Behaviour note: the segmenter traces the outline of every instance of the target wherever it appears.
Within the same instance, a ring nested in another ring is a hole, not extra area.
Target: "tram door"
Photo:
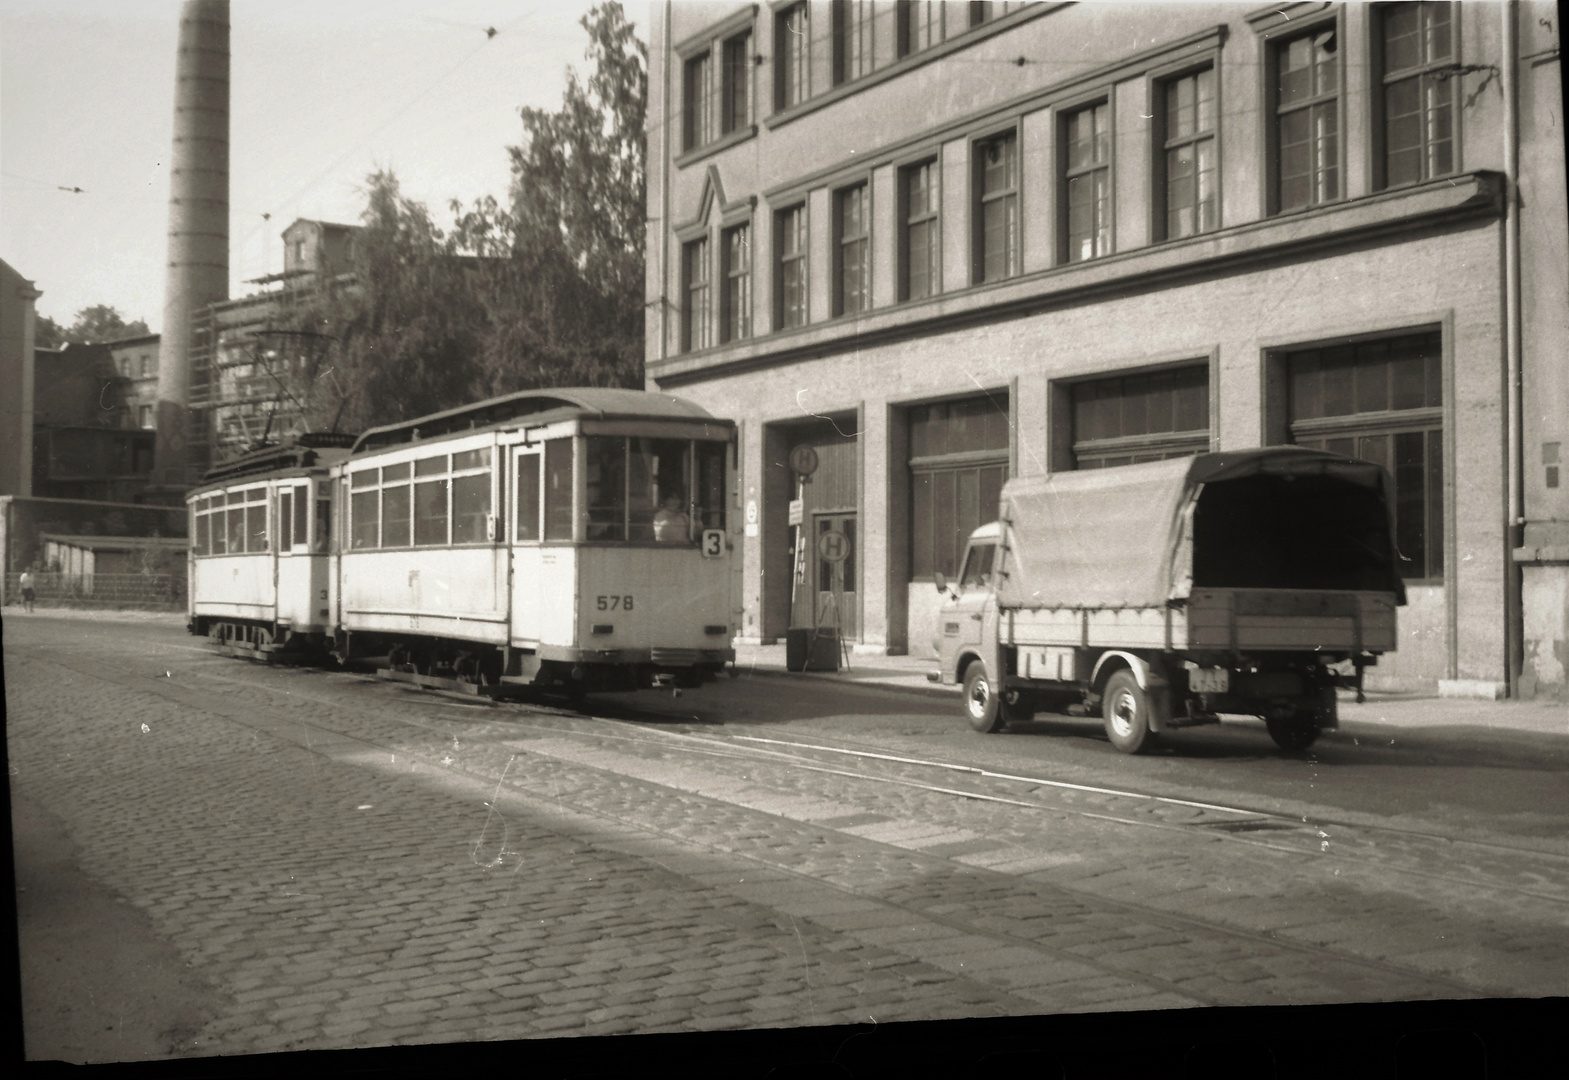
[[[852,639],[858,637],[856,592],[857,566],[857,514],[849,513],[815,513],[808,555],[809,562],[814,568],[815,626],[838,627],[841,638]]]

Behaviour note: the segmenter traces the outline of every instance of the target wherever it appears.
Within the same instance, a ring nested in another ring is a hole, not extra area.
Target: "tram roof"
[[[525,418],[537,424],[582,417],[598,419],[656,419],[716,421],[708,411],[690,401],[671,395],[631,389],[598,387],[562,387],[523,391],[365,431],[354,444],[352,454],[414,441],[497,426]],[[731,421],[717,421],[727,426]]]
[[[242,480],[275,471],[298,470],[331,465],[347,456],[356,436],[349,433],[316,432],[297,435],[284,442],[264,445],[213,466],[204,475],[198,489]]]

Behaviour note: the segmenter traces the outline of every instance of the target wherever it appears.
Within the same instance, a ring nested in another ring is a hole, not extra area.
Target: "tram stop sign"
[[[792,449],[789,456],[789,462],[792,469],[796,474],[802,477],[807,477],[812,475],[818,467],[819,463],[818,455],[813,447],[807,444],[800,444]]]
[[[850,553],[850,543],[845,533],[835,530],[820,533],[817,543],[817,550],[820,557],[824,560],[831,563],[838,563],[844,561]]]

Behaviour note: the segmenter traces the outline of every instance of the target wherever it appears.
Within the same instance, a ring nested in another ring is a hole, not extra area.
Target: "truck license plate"
[[[1188,671],[1190,692],[1203,694],[1224,693],[1229,692],[1229,670],[1224,668],[1198,668]]]

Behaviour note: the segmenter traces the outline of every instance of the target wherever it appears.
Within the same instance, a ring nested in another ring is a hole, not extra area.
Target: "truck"
[[[1353,689],[1362,701],[1364,671],[1397,646],[1396,608],[1405,603],[1388,473],[1377,464],[1293,446],[1173,458],[1117,467],[1010,479],[1002,488],[998,519],[975,530],[968,539],[957,582],[937,573],[934,584],[944,596],[933,646],[939,665],[929,680],[962,687],[963,710],[975,731],[991,734],[1045,712],[1102,717],[1109,741],[1122,753],[1140,753],[1167,731],[1218,722],[1222,713],[1259,717],[1281,749],[1301,751],[1338,724],[1337,689]]]

